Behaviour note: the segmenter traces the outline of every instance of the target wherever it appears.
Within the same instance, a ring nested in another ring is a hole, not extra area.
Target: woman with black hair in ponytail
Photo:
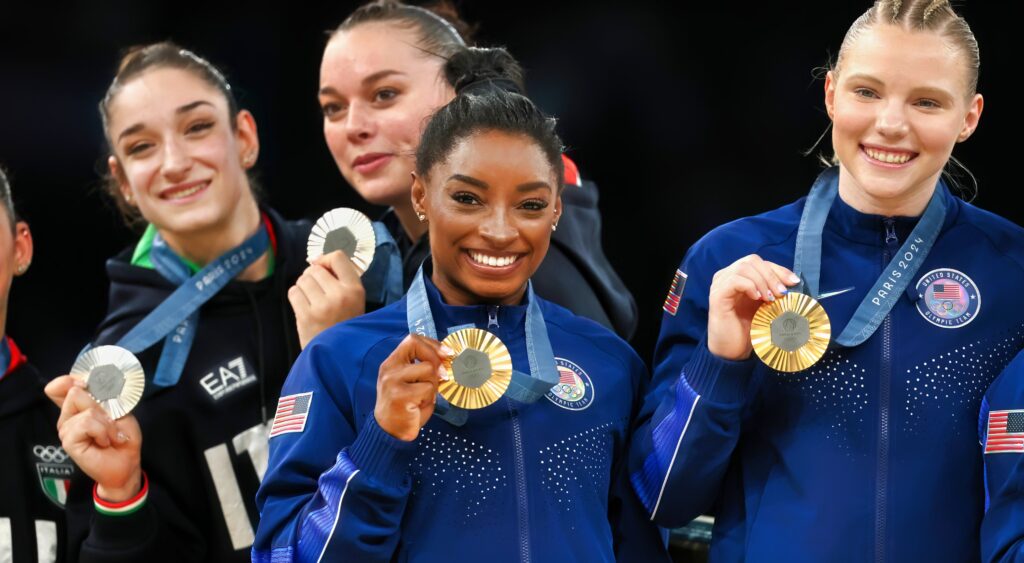
[[[418,268],[429,253],[428,230],[414,212],[410,199],[415,152],[428,117],[455,96],[455,85],[443,74],[445,60],[471,43],[471,29],[446,1],[427,9],[394,0],[376,0],[359,7],[333,31],[323,53],[318,96],[323,115],[323,129],[327,146],[345,180],[369,203],[390,208],[380,219],[392,241],[385,241],[400,253],[401,267],[389,268],[386,283],[363,282],[368,311],[392,300],[382,287],[409,286]],[[582,178],[575,164],[565,156],[562,181],[563,215],[546,260],[533,277],[539,295],[604,325],[629,340],[638,325],[635,301],[605,256],[601,244],[601,218],[598,206],[598,186]],[[301,296],[313,304],[325,301],[314,285],[312,291],[293,296],[301,305],[295,309],[302,316],[317,317],[304,311]],[[362,301],[362,295],[352,286],[346,288],[347,301]],[[510,78],[522,92],[522,73]],[[334,317],[323,319],[321,327],[331,326]]]
[[[271,433],[270,467],[256,499],[262,517],[253,551],[253,561],[385,561],[402,560],[503,561],[655,561],[667,558],[659,530],[645,518],[626,481],[623,461],[631,422],[648,378],[644,365],[626,343],[608,330],[536,295],[529,281],[547,254],[553,230],[562,216],[563,161],[555,124],[517,90],[518,64],[503,50],[468,49],[452,54],[445,70],[458,95],[431,118],[417,150],[411,209],[429,232],[431,259],[418,270],[406,295],[396,303],[326,330],[306,347],[288,376]]]
[[[6,331],[9,298],[13,279],[27,273],[33,257],[33,240],[28,224],[19,218],[14,208],[10,183],[0,167],[0,451],[4,451],[4,461],[0,465],[0,563],[55,563],[66,559],[64,508],[67,500],[68,486],[76,468],[61,446],[55,427],[59,410],[43,394],[44,380]]]

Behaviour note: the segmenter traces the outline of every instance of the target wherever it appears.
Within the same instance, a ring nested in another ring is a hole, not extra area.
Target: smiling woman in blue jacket
[[[431,255],[403,299],[382,309],[331,328],[312,341],[299,358],[284,387],[271,434],[270,467],[256,499],[262,516],[253,550],[254,561],[597,561],[666,559],[662,539],[629,488],[624,466],[630,423],[644,390],[645,367],[626,343],[605,328],[535,295],[528,281],[543,260],[560,217],[563,161],[553,122],[516,90],[518,66],[503,50],[465,49],[452,57],[445,68],[458,96],[431,118],[418,149],[412,199],[417,218],[428,225]],[[453,352],[437,340],[469,326],[496,334],[510,351],[513,373],[506,395],[483,409],[462,410],[438,397],[448,378],[444,365]]]
[[[1019,292],[1024,280],[1024,231],[953,196],[941,176],[956,143],[966,140],[978,126],[984,100],[976,90],[980,54],[972,32],[946,1],[880,0],[852,25],[824,85],[837,165],[822,173],[808,197],[779,209],[718,227],[691,248],[682,262],[665,307],[652,387],[631,452],[631,479],[653,520],[676,527],[703,513],[716,514],[710,558],[716,561],[970,561],[979,559],[979,529],[984,503],[976,422],[982,394],[1022,345],[1024,305]],[[776,372],[752,357],[751,322],[759,306],[782,298],[790,289],[818,298],[831,321],[832,346],[814,366],[794,373]]]

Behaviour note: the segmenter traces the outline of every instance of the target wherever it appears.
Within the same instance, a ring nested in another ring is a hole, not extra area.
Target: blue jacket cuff
[[[375,481],[383,485],[402,486],[407,478],[409,465],[417,451],[417,441],[408,442],[394,438],[380,427],[371,413],[353,443],[348,449],[349,457],[358,469]]]
[[[708,350],[705,334],[694,350],[689,360],[685,365],[682,371],[683,376],[692,389],[707,400],[718,403],[734,403],[742,401],[745,389],[756,363],[754,357],[739,361],[728,360],[717,357]]]

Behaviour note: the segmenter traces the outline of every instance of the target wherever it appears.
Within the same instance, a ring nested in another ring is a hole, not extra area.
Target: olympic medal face
[[[761,305],[752,321],[750,333],[753,349],[760,359],[774,370],[784,372],[797,372],[808,368],[821,359],[827,349],[831,336],[831,327],[827,314],[818,302],[809,296],[793,292],[773,302]]]
[[[371,221],[364,214],[349,208],[337,208],[326,213],[317,220],[310,233],[307,244],[307,259],[311,262],[322,255],[339,250],[344,252],[362,274],[372,262],[375,250],[376,238]]]
[[[145,385],[145,375],[140,363],[134,355],[126,349],[116,346],[101,346],[90,349],[79,357],[69,373],[82,377],[90,394],[112,418],[116,420],[130,413],[142,398]]]
[[[507,348],[496,335],[484,330],[473,328],[466,328],[451,334],[442,341],[455,352],[453,358],[444,363],[450,379],[439,384],[438,392],[452,405],[466,409],[477,409],[485,407],[497,401],[505,392],[511,380],[512,370],[512,360]]]

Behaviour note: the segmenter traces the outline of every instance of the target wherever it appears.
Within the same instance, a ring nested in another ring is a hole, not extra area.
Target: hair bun
[[[452,55],[445,66],[445,74],[448,81],[454,87],[456,94],[480,88],[493,88],[523,94],[523,70],[515,59],[503,48],[481,48],[471,47],[459,51]]]

